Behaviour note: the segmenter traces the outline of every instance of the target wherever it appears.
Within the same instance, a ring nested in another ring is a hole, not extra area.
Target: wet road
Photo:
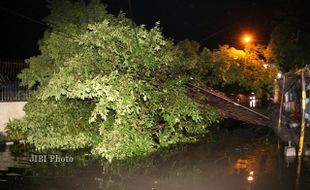
[[[101,161],[93,160],[82,154],[67,153],[61,156],[73,156],[73,162],[55,163],[56,162],[29,163],[32,153],[27,151],[25,147],[19,146],[4,147],[0,149],[0,189],[78,189],[149,190],[248,190],[263,190],[268,189],[277,190],[310,189],[310,158],[305,158],[300,161],[296,158],[289,160],[282,155],[283,147],[278,141],[273,134],[265,130],[261,131],[253,128],[242,128],[231,130],[226,129],[213,136],[212,141],[206,140],[197,144],[162,150],[158,153],[145,158],[137,158],[124,161],[118,161],[111,164]],[[297,165],[301,163],[301,173],[297,174]],[[56,154],[50,152],[47,156]]]

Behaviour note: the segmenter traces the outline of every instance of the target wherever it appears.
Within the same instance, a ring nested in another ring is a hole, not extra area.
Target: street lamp
[[[243,42],[246,43],[246,44],[251,42],[252,41],[252,37],[249,35],[245,35],[243,38]]]

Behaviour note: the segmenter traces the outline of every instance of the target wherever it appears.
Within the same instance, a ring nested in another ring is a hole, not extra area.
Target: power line
[[[46,24],[40,21],[39,21],[27,16],[12,10],[5,7],[0,6],[0,9],[11,14],[21,17],[27,20],[32,22],[43,26],[47,26]]]
[[[231,23],[230,25],[226,26],[219,30],[209,35],[205,38],[200,41],[203,42],[212,38],[216,36],[230,28],[232,25]]]
[[[46,27],[51,27],[46,24],[40,21],[39,21],[27,16],[13,10],[9,9],[5,7],[0,6],[0,9],[5,11],[9,13],[20,17],[27,20],[40,25]],[[55,31],[52,33],[57,35],[63,37],[73,40],[75,40],[69,36],[65,35],[65,34],[58,31],[59,32]]]

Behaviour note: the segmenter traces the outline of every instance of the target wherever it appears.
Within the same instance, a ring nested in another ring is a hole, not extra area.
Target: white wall
[[[6,125],[10,118],[11,119],[16,118],[20,118],[24,116],[25,114],[23,110],[24,105],[28,102],[0,102],[0,132],[4,132],[4,129]]]

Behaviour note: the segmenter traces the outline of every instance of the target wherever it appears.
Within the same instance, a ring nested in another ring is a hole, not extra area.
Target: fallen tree
[[[139,155],[145,155],[162,147],[181,142],[195,142],[199,137],[207,132],[207,128],[213,123],[219,120],[219,113],[214,108],[201,109],[187,96],[185,84],[190,78],[187,68],[191,69],[190,65],[180,58],[182,54],[180,49],[171,42],[163,37],[157,24],[150,31],[143,26],[138,26],[121,14],[114,16],[107,13],[104,5],[97,1],[91,1],[88,5],[82,2],[74,3],[67,1],[54,1],[50,4],[51,14],[45,20],[49,28],[45,33],[44,37],[39,43],[41,54],[28,59],[29,68],[25,69],[19,76],[23,84],[29,87],[39,83],[39,88],[29,101],[25,108],[26,116],[20,120],[15,120],[8,125],[9,135],[13,138],[26,138],[27,142],[35,146],[38,150],[57,149],[76,149],[90,147],[93,155],[108,159],[109,161]]]

